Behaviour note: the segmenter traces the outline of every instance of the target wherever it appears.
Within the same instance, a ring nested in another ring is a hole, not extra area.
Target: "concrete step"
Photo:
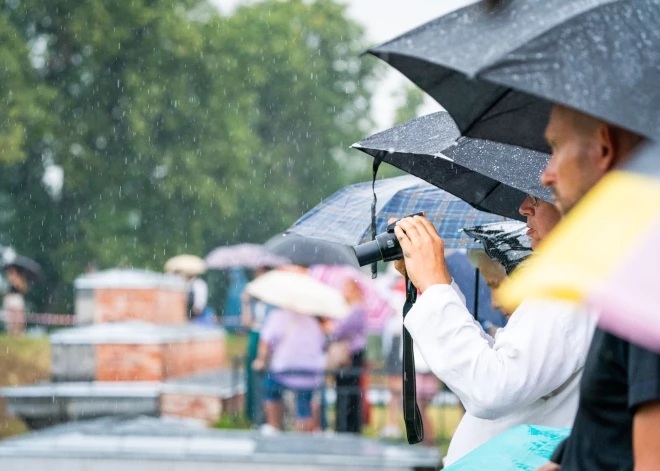
[[[441,455],[437,449],[381,442],[352,435],[316,435],[289,433],[267,436],[251,431],[209,430],[189,421],[142,417],[133,419],[109,418],[57,426],[16,439],[0,442],[0,459],[3,471],[27,471],[47,469],[51,471],[96,471],[102,469],[120,469],[124,471],[149,471],[153,470],[200,471],[223,469],[253,471],[326,471],[340,469],[350,471],[381,470],[418,470],[439,468]]]

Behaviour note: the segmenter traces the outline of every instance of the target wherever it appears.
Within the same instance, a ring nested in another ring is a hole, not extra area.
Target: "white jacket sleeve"
[[[574,304],[565,302],[525,301],[511,317],[506,328],[499,330],[492,344],[463,304],[454,290],[448,285],[434,285],[426,290],[407,315],[404,323],[420,352],[431,369],[458,397],[471,415],[485,419],[495,419],[534,402],[556,390],[582,367],[593,329],[593,322],[586,313],[580,312]]]

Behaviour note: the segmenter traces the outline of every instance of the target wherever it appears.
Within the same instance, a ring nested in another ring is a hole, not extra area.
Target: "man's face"
[[[565,215],[597,182],[609,169],[608,161],[602,159],[602,148],[599,134],[602,130],[600,125],[591,118],[561,106],[554,106],[545,133],[546,139],[552,150],[552,156],[546,168],[541,176],[541,183],[551,188],[557,207]]]
[[[527,196],[519,208],[520,214],[527,218],[527,225],[528,229],[527,234],[531,239],[531,246],[534,251],[539,244],[550,232],[556,226],[560,219],[561,215],[556,206],[547,202],[531,196]]]

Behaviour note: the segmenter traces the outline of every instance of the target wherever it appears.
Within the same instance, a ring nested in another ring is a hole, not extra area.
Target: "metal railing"
[[[366,366],[362,368],[348,368],[340,370],[306,371],[302,370],[276,371],[252,371],[250,375],[240,369],[245,363],[244,357],[234,357],[234,381],[244,380],[249,383],[252,394],[246,396],[246,409],[250,409],[254,412],[251,422],[255,428],[265,423],[263,404],[265,399],[264,380],[268,375],[276,375],[281,378],[289,375],[302,376],[324,376],[320,387],[314,389],[314,396],[320,408],[319,426],[321,430],[346,430],[347,416],[336,408],[339,398],[358,394],[362,405],[366,405],[372,413],[359,410],[362,432],[377,438],[379,433],[387,424],[386,409],[389,401],[394,400],[387,386],[387,379],[392,376],[386,369]],[[455,395],[439,382],[438,392],[430,402],[430,413],[435,427],[435,441],[437,445],[446,445],[453,432],[462,410],[460,403]],[[340,373],[345,376],[367,377],[361,386],[336,386],[335,377]],[[286,429],[291,429],[292,418],[295,414],[291,407],[291,399],[283,399],[285,416],[282,422]],[[405,441],[404,431],[401,424],[401,441]],[[369,415],[368,422],[362,419]]]

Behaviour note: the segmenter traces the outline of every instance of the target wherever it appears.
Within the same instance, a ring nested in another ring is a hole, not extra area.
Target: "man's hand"
[[[556,463],[552,462],[549,462],[536,470],[538,471],[560,471],[560,465]]]
[[[399,260],[395,260],[394,262],[394,266],[397,271],[403,276],[405,277],[407,273],[406,272],[405,262],[403,258]],[[388,221],[388,225],[398,220],[398,218],[390,218]]]
[[[437,233],[436,229],[425,217],[415,216],[402,219],[395,228],[395,233],[403,251],[406,271],[412,282],[422,293],[430,286],[437,284],[451,284],[451,276],[447,267],[444,255],[444,243]]]

